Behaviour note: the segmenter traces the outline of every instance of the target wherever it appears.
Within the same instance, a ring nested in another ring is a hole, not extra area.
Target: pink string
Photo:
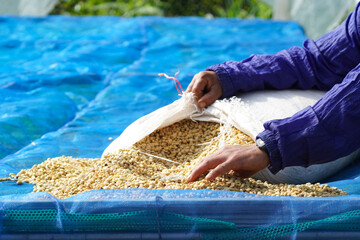
[[[173,79],[175,84],[175,86],[179,94],[182,95],[182,92],[184,92],[181,85],[179,81],[176,77],[179,72],[179,71],[175,73],[174,77],[171,77],[164,73],[160,73],[157,75],[162,76],[164,76],[169,79]],[[180,90],[181,88],[181,92]]]

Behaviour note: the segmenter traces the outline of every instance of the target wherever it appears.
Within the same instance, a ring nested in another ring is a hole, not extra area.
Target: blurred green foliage
[[[58,2],[51,14],[82,15],[114,15],[127,17],[151,15],[162,16],[189,16],[226,17],[249,18],[257,17],[260,18],[271,18],[272,14],[272,8],[266,4],[259,0],[200,0],[196,1],[184,0],[58,0]]]

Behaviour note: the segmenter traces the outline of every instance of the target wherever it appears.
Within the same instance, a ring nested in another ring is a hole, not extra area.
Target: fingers
[[[217,76],[215,72],[211,71],[204,71],[195,75],[186,90],[186,92],[193,92],[195,96],[198,100],[198,104],[197,104],[199,108],[203,108],[208,106],[212,104],[215,100],[221,97],[223,91],[221,85]]]
[[[221,97],[221,91],[220,91],[214,87],[212,87],[209,92],[204,95],[199,99],[198,104],[199,106],[203,106],[205,107],[210,105],[216,101],[217,99]]]
[[[209,172],[205,178],[206,180],[210,181],[214,179],[218,176],[228,173],[231,169],[231,165],[226,162],[220,164],[214,169],[210,172]]]
[[[193,92],[196,98],[199,99],[203,97],[204,91],[206,87],[207,83],[206,79],[204,79],[199,75],[201,74],[196,74],[193,78],[193,79],[189,85],[186,90],[186,92]],[[206,102],[199,102],[198,100],[198,106],[199,108],[203,108],[209,105],[210,104],[206,104]]]
[[[199,77],[194,83],[191,90],[197,98],[198,99],[200,99],[203,95],[207,85],[207,80],[208,79]]]
[[[192,172],[186,181],[191,182],[197,179],[200,175],[209,170],[212,169],[225,161],[227,159],[221,154],[216,154],[215,152],[215,154],[205,157],[200,163]]]
[[[212,169],[214,169],[206,175],[205,179],[210,181],[219,176],[235,171],[237,175],[243,178],[250,177],[268,166],[270,162],[269,156],[261,150],[255,145],[248,145],[244,146],[240,145],[233,145],[231,146],[225,146],[213,155],[208,156],[202,160],[198,166],[194,169],[188,178],[188,182],[194,181],[196,179],[203,173]]]
[[[192,81],[187,88],[185,92],[192,92],[192,89],[194,82]]]
[[[192,92],[192,89],[194,84],[197,80],[198,78],[198,74],[195,74],[191,82],[188,87],[187,86],[186,92]]]

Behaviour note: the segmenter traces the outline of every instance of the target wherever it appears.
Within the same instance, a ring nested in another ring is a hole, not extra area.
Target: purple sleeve
[[[348,72],[352,69],[357,66],[360,56],[358,24],[359,4],[355,10],[341,25],[331,32],[322,37],[315,42],[311,40],[306,40],[302,47],[294,47],[272,55],[253,55],[246,59],[240,62],[230,61],[212,66],[206,69],[211,70],[216,72],[220,80],[223,90],[223,97],[227,97],[233,95],[238,92],[245,92],[266,89],[285,89],[294,88],[307,89],[316,88],[322,90],[329,90],[337,83],[341,82]]]
[[[360,63],[356,68],[351,71],[345,78],[342,83],[336,85],[329,91],[312,107],[308,107],[288,118],[269,121],[264,124],[265,130],[257,136],[261,138],[266,144],[270,154],[271,164],[268,169],[274,173],[288,166],[307,166],[331,161],[347,155],[360,148],[360,99]]]
[[[359,3],[356,8],[341,25],[315,42],[310,40],[305,41],[303,48],[297,47],[271,55],[254,55],[240,62],[227,62],[207,68],[216,72],[223,88],[223,97],[229,96],[239,91],[251,91],[265,89],[276,89],[299,88],[304,89],[317,88],[323,90],[330,90],[312,107],[307,107],[289,118],[269,121],[264,124],[265,130],[257,136],[264,140],[269,151],[271,163],[269,170],[274,173],[288,166],[308,166],[314,164],[328,162],[347,155],[360,147],[360,129],[358,125],[360,121],[360,64],[359,13]]]

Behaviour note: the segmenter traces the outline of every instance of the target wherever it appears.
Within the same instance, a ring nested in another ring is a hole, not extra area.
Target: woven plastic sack
[[[208,121],[220,123],[227,126],[233,126],[255,139],[258,133],[264,130],[263,124],[267,121],[274,119],[279,119],[289,117],[304,108],[313,105],[316,101],[320,99],[324,92],[313,90],[294,90],[272,91],[267,91],[244,93],[238,96],[228,99],[218,100],[210,106],[202,110],[198,109],[195,103],[195,99],[192,93],[184,93],[182,97],[174,102],[155,111],[139,119],[126,128],[124,132],[104,150],[103,156],[109,153],[113,153],[121,149],[125,149],[129,148],[134,144],[154,131],[170,125],[184,119],[191,119],[195,121]],[[359,150],[346,157],[327,163],[315,165],[306,168],[297,166],[292,167],[288,167],[280,171],[275,175],[270,172],[267,168],[254,175],[254,178],[273,183],[294,183],[317,182],[334,174],[346,166],[359,155]]]

